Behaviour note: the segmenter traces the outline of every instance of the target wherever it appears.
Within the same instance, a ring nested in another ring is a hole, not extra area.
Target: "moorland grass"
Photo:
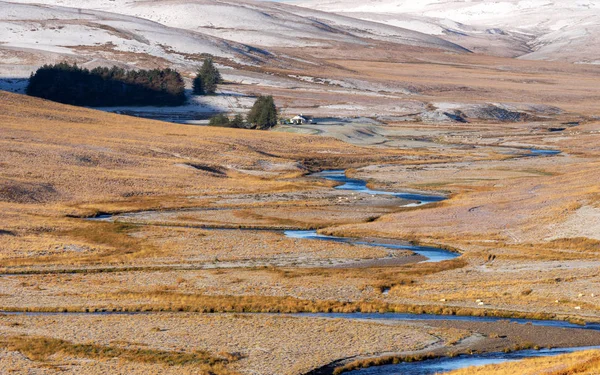
[[[586,351],[576,353],[563,355],[554,357],[547,357],[528,359],[520,361],[501,364],[476,367],[471,367],[451,372],[447,375],[511,375],[515,374],[526,375],[534,375],[538,374],[551,375],[595,375],[600,373],[600,351]]]
[[[205,374],[226,375],[233,375],[238,374],[226,368],[228,364],[240,358],[233,355],[227,355],[218,357],[204,351],[180,352],[141,348],[125,348],[114,346],[107,346],[90,343],[84,344],[71,342],[54,338],[31,336],[0,337],[0,347],[7,350],[20,352],[33,361],[46,361],[55,355],[103,360],[115,358],[132,362],[152,364],[161,364],[171,366],[191,366]]]
[[[104,300],[109,299],[111,304],[99,306],[90,301],[90,306],[26,307],[21,308],[9,307],[0,308],[0,311],[11,312],[81,313],[110,312],[125,312],[129,313],[148,312],[187,312],[210,313],[354,313],[358,312],[367,313],[402,313],[471,316],[483,316],[509,318],[518,318],[542,320],[565,319],[570,318],[552,313],[512,311],[508,310],[435,305],[397,304],[378,301],[360,301],[352,302],[325,300],[310,300],[291,297],[265,296],[238,296],[216,295],[190,294],[159,290],[152,292],[126,292],[91,294],[85,297],[92,301],[99,299]]]

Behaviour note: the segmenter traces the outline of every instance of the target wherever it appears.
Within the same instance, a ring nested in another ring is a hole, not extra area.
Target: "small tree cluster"
[[[219,126],[237,128],[241,128],[245,127],[245,123],[244,119],[242,115],[238,114],[232,119],[230,121],[229,117],[224,114],[219,114],[212,117],[209,121],[209,125],[214,126]]]
[[[160,106],[175,106],[183,104],[186,100],[184,82],[180,74],[176,71],[171,69],[137,70],[127,70],[113,66],[112,68],[100,67],[90,70],[63,62],[55,65],[45,65],[38,69],[31,77],[26,91],[28,95],[47,99],[62,103],[74,105],[93,106],[155,105]]]
[[[211,95],[215,94],[218,84],[222,83],[222,77],[219,71],[215,66],[213,62],[213,59],[209,57],[204,62],[201,68],[198,70],[197,75],[193,82],[193,90],[194,94],[199,95]]]
[[[257,99],[250,112],[247,119],[250,124],[254,127],[258,129],[269,129],[277,124],[277,109],[274,100],[272,96],[259,96]]]
[[[277,124],[277,109],[272,96],[259,96],[256,101],[247,117],[247,121],[245,122],[243,117],[238,114],[231,120],[226,114],[219,114],[212,117],[209,121],[209,125],[214,126],[219,126],[237,128],[245,128],[249,129],[253,128],[260,129],[268,129]]]

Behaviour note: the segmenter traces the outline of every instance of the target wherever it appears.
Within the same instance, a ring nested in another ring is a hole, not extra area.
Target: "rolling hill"
[[[310,1],[299,2],[302,6],[402,27],[441,37],[475,51],[503,56],[539,60],[563,61],[594,64],[600,62],[600,42],[596,36],[600,30],[600,2],[587,0],[570,1],[566,0],[520,0],[486,1],[430,0],[417,2],[405,0],[369,0],[358,2],[354,0],[338,0]]]
[[[4,62],[0,64],[0,77],[26,77],[41,63],[68,59],[86,65],[97,65],[116,62],[138,67],[149,67],[170,65],[182,70],[191,70],[207,53],[243,65],[253,65],[277,54],[277,48],[288,48],[287,54],[302,55],[301,48],[329,48],[341,45],[367,46],[371,43],[392,43],[400,48],[404,46],[432,48],[460,53],[466,51],[462,47],[434,36],[392,26],[282,4],[251,1],[217,1],[213,0],[179,1],[163,0],[159,1],[99,0],[82,2],[69,0],[57,1],[40,0],[32,1],[25,0],[14,2],[0,2],[0,56]]]

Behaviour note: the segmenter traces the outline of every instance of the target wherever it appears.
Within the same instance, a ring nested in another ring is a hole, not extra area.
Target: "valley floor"
[[[303,312],[426,312],[600,321],[597,256],[600,251],[598,157],[599,124],[593,120],[567,125],[569,116],[513,123],[485,122],[468,124],[401,122],[311,126],[321,137],[276,131],[264,132],[168,124],[61,105],[7,93],[0,93],[0,216],[0,310],[33,314],[0,314],[0,372],[66,373],[141,373],[161,369],[162,373],[302,374],[334,362],[388,354],[443,353],[520,347],[526,345],[598,345],[600,336],[588,331],[578,342],[560,342],[561,333],[542,328],[528,333],[498,324],[443,324],[324,319],[273,314]],[[324,234],[409,241],[452,249],[462,255],[456,259],[437,263],[418,263],[408,250],[391,253],[386,248],[285,237],[283,229],[315,229]],[[371,189],[446,194],[446,201],[413,207],[406,199],[336,190],[334,182],[308,176],[309,172],[344,168],[349,176],[365,179]],[[410,259],[390,266],[357,267],[362,261]],[[560,155],[536,156],[530,149],[559,149]],[[116,215],[114,221],[86,220],[101,215]],[[105,314],[101,311],[146,313]],[[364,134],[365,127],[378,141]]]

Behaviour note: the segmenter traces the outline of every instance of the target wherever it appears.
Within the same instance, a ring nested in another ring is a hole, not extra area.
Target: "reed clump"
[[[22,353],[30,359],[36,361],[46,361],[55,355],[59,355],[102,360],[116,358],[132,362],[152,364],[160,364],[170,366],[192,366],[208,374],[223,375],[234,375],[238,373],[228,370],[226,366],[240,358],[233,355],[215,356],[205,351],[183,352],[141,348],[123,348],[115,346],[106,346],[95,344],[83,344],[47,337],[23,336],[14,336],[0,339],[0,347],[10,351],[16,351]]]
[[[528,359],[515,362],[477,367],[472,367],[458,370],[448,373],[448,375],[506,375],[521,374],[526,375],[540,374],[549,375],[594,375],[600,373],[600,351],[586,351],[552,357],[545,357]]]
[[[404,355],[379,357],[357,360],[342,366],[338,367],[333,370],[333,375],[339,375],[343,373],[364,368],[394,364],[398,364],[404,362],[416,362],[438,358],[441,356],[431,353],[426,354]]]

